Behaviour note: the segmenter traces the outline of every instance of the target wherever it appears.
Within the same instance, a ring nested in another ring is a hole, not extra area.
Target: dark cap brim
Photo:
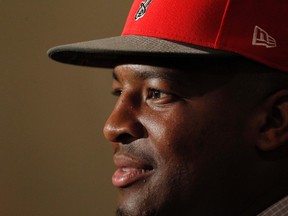
[[[128,36],[121,36],[83,42],[64,45],[55,47],[48,50],[49,57],[59,62],[70,64],[95,67],[101,67],[112,68],[120,64],[149,62],[153,64],[155,63],[176,64],[186,64],[197,63],[209,60],[210,61],[219,61],[223,60],[228,61],[232,59],[241,57],[238,54],[207,48],[156,38],[141,36],[136,36],[130,35]]]

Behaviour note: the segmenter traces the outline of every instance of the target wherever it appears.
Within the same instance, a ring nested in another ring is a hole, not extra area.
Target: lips
[[[115,187],[119,187],[122,188],[130,186],[135,183],[141,181],[145,181],[152,173],[153,167],[146,162],[144,161],[138,160],[132,157],[125,155],[114,155],[114,162],[117,168],[112,177],[112,182]]]

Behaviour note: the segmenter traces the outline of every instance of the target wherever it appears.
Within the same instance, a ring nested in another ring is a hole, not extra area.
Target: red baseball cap
[[[156,61],[160,60],[183,61],[190,64],[199,60],[214,60],[244,57],[276,69],[288,72],[288,0],[177,0],[135,0],[129,14],[121,36],[59,46],[53,48],[48,51],[48,55],[53,59],[64,63],[100,67],[113,67],[118,64],[131,61],[144,59]]]

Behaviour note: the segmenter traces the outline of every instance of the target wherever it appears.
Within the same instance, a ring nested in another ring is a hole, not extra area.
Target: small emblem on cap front
[[[252,45],[257,46],[265,46],[267,48],[273,48],[277,47],[277,44],[275,38],[274,38],[270,35],[264,30],[258,26],[255,26],[254,31],[252,43]]]
[[[136,21],[144,16],[150,3],[153,1],[151,0],[146,0],[145,2],[141,2],[141,4],[139,10],[138,9],[136,16],[135,14],[135,19]]]

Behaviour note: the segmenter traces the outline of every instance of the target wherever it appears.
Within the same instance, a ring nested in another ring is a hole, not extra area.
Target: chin
[[[138,187],[134,187],[132,188],[126,188],[121,190],[120,193],[119,206],[116,212],[116,216],[154,216],[158,215],[155,210],[156,208],[155,204],[156,204],[154,199],[151,196],[145,188]]]
[[[173,216],[177,215],[178,211],[175,212],[175,207],[179,210],[178,205],[176,200],[172,201],[170,196],[166,193],[164,194],[159,191],[151,189],[154,193],[149,193],[150,189],[143,187],[145,188],[140,188],[133,190],[126,190],[123,194],[123,191],[120,192],[120,201],[119,199],[120,204],[116,212],[116,216],[169,216]]]
[[[151,210],[141,211],[131,212],[121,208],[118,208],[116,211],[116,216],[141,216],[139,215],[144,216],[159,216],[157,215],[161,216],[160,215],[156,213],[158,212]]]

